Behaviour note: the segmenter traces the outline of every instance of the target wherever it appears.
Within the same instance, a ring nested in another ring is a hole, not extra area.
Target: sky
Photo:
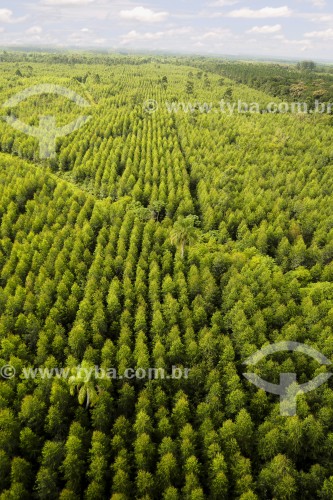
[[[333,61],[333,0],[185,0],[125,1],[111,0],[39,0],[35,1],[13,0],[0,0],[0,47],[19,46],[39,47],[112,49],[131,52],[148,50],[215,55],[243,55],[267,58],[313,59]]]

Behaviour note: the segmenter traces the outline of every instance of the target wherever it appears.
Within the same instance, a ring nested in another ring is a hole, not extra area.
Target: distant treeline
[[[276,63],[272,64],[251,62],[223,61],[206,59],[206,60],[191,61],[192,65],[196,64],[202,69],[206,71],[211,71],[234,80],[237,84],[244,84],[256,89],[260,90],[287,101],[305,102],[312,107],[316,101],[325,102],[333,102],[333,66],[317,66],[313,61],[303,61],[296,64],[280,64]]]

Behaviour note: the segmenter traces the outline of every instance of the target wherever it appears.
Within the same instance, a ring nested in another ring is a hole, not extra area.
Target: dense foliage
[[[297,417],[281,417],[278,398],[254,387],[243,376],[245,359],[264,345],[285,340],[304,342],[333,360],[333,238],[332,121],[330,116],[298,115],[227,114],[210,112],[170,113],[163,103],[177,100],[218,103],[224,96],[267,104],[273,96],[237,83],[185,60],[150,59],[133,64],[118,55],[111,64],[83,60],[77,55],[16,56],[17,61],[7,61],[4,54],[1,64],[1,102],[23,89],[43,82],[70,87],[90,102],[91,121],[75,134],[58,139],[56,159],[40,161],[37,140],[15,131],[5,122],[0,123],[0,366],[11,364],[18,376],[0,380],[0,499],[126,500],[277,499],[333,499],[333,393],[331,381],[312,392],[298,397]],[[295,372],[302,383],[327,370],[305,354],[269,356],[253,369],[264,379],[278,383],[280,373]],[[171,380],[86,380],[74,367],[115,367],[121,375],[126,368],[164,368],[169,374],[174,366],[191,369],[189,377]],[[61,96],[32,97],[9,112],[36,126],[40,115],[54,114],[63,126],[83,111]],[[69,368],[71,377],[24,378],[24,368]],[[148,113],[143,104],[149,98],[160,104],[157,113]],[[51,58],[73,57],[71,64]]]
[[[314,63],[310,61],[303,61],[297,64],[284,64],[278,63],[272,64],[266,64],[250,62],[226,61],[222,63],[220,62],[206,61],[200,64],[202,67],[213,71],[232,79],[236,82],[248,85],[253,88],[267,92],[273,96],[278,97],[286,101],[291,101],[307,103],[310,108],[315,108],[316,102],[323,103],[333,103],[333,78],[331,66],[316,67]]]

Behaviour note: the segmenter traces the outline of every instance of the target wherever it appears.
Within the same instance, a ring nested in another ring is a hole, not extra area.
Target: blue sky
[[[129,50],[164,50],[188,53],[246,55],[268,57],[308,58],[333,60],[333,0],[259,0],[253,1],[233,0],[157,0],[153,2],[105,0],[39,0],[35,1],[1,0],[0,13],[0,46],[76,47],[81,48],[91,47]]]

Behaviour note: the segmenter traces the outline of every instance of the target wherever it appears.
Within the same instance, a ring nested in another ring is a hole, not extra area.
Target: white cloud
[[[191,38],[194,40],[202,41],[209,40],[224,40],[231,37],[232,35],[231,31],[229,29],[225,29],[217,28],[219,29],[215,29],[194,37]]]
[[[134,41],[153,40],[159,40],[161,39],[184,35],[188,35],[192,31],[192,27],[184,27],[182,28],[171,29],[163,31],[153,32],[140,33],[135,30],[133,30],[126,34],[122,36],[122,44],[126,44]]]
[[[315,31],[307,33],[306,32],[304,36],[307,38],[317,38],[325,40],[332,40],[333,38],[333,29],[331,28],[323,31]]]
[[[0,9],[0,23],[7,23],[9,24],[14,23],[18,23],[24,21],[26,18],[27,17],[13,18],[13,12],[9,9],[5,9],[7,8],[3,9]]]
[[[135,30],[132,30],[132,31],[122,37],[123,39],[123,43],[127,43],[131,41],[142,40],[155,40],[159,39],[163,36],[164,32],[158,32],[154,33],[148,32],[144,33],[140,33]]]
[[[331,14],[304,14],[301,16],[305,19],[315,23],[324,23],[329,25],[332,24],[333,26],[333,15]]]
[[[96,0],[41,0],[41,5],[52,6],[79,6],[91,4]]]
[[[105,45],[107,43],[107,39],[105,38],[100,38],[93,40],[93,43],[99,45]]]
[[[144,30],[134,29],[120,36],[120,40],[113,45],[119,47],[148,48],[158,50],[177,50],[181,49],[184,53],[196,51],[201,48],[204,48],[205,52],[216,49],[221,50],[222,45],[231,47],[231,41],[235,43],[240,39],[228,29],[218,28],[213,28],[205,30],[200,30],[199,33],[197,28],[189,26],[182,26],[180,27],[172,27],[161,30]]]
[[[76,32],[71,33],[68,37],[68,41],[70,45],[83,46],[92,45],[90,44],[99,45],[107,45],[108,41],[106,38],[95,38],[96,34],[94,34],[94,31],[87,28],[83,28]]]
[[[326,1],[324,0],[311,0],[311,2],[313,6],[321,8],[326,6]]]
[[[168,12],[163,11],[159,12],[155,12],[150,9],[139,6],[141,7],[136,7],[131,10],[122,10],[120,13],[120,18],[131,21],[146,22],[150,23],[151,22],[159,22],[164,20],[169,16]]]
[[[269,34],[276,33],[282,30],[282,26],[279,24],[276,25],[272,25],[256,26],[251,29],[247,31],[247,33],[252,34],[252,33],[259,34]]]
[[[265,7],[259,10],[255,10],[247,8],[243,8],[238,10],[231,11],[228,15],[229,17],[238,18],[261,19],[265,18],[288,17],[293,13],[286,5],[282,7],[276,7],[278,8],[270,7]]]
[[[302,52],[312,48],[312,42],[309,40],[303,40],[305,39],[298,40],[292,39],[294,40],[288,39],[283,35],[276,35],[274,38],[278,40],[286,46],[293,47],[299,47]]]
[[[34,26],[26,30],[26,34],[33,35],[37,35],[41,33],[42,32],[42,28],[38,26]]]
[[[13,13],[11,10],[7,9],[0,9],[0,22],[8,23],[11,22],[12,17]]]
[[[214,2],[209,5],[216,7],[221,7],[232,6],[240,2],[238,1],[240,0],[218,0]]]

